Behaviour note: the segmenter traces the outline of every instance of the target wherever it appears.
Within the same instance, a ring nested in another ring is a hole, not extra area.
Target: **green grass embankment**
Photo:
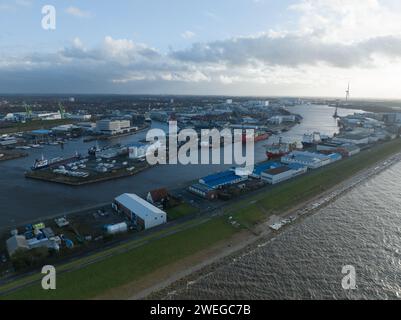
[[[166,209],[168,218],[169,221],[178,219],[185,216],[192,214],[198,211],[198,209],[194,207],[187,203],[183,203],[179,205],[170,209]]]
[[[93,297],[108,290],[139,279],[148,274],[166,265],[174,262],[193,254],[233,235],[237,231],[222,218],[214,219],[195,227],[146,244],[130,251],[99,262],[88,266],[82,269],[61,274],[57,278],[57,290],[51,291],[44,291],[41,287],[39,282],[8,295],[6,299],[85,299]]]

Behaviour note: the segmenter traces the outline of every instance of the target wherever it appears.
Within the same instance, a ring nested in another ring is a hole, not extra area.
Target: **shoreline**
[[[141,284],[136,286],[142,289],[129,296],[127,300],[139,300],[143,299],[150,300],[166,299],[184,286],[189,285],[194,281],[207,275],[222,266],[230,263],[237,258],[247,254],[258,248],[263,243],[269,242],[281,233],[294,226],[301,223],[306,219],[317,213],[321,209],[333,202],[357,186],[390,168],[401,160],[401,153],[397,153],[385,159],[347,179],[326,191],[278,215],[271,216],[266,220],[260,223],[251,230],[245,230],[236,235],[194,255],[177,262],[171,266],[165,267],[147,276],[141,280]],[[274,231],[269,228],[269,224],[298,214],[298,220],[283,228],[279,231]],[[109,293],[96,298],[97,299],[112,299],[116,292],[121,290],[125,291],[131,285],[128,284],[122,287],[113,289]],[[314,206],[318,201],[320,206]],[[308,211],[299,216],[300,212],[304,212]],[[200,257],[207,256],[206,260]],[[170,274],[166,279],[165,274]],[[379,166],[381,170],[376,170]]]

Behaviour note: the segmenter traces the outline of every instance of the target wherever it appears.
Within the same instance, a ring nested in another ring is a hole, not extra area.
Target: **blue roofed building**
[[[40,129],[38,130],[34,130],[30,132],[32,134],[30,135],[39,136],[49,135],[53,132],[50,130]]]
[[[39,129],[40,130],[35,130],[25,133],[25,137],[26,137],[29,139],[34,139],[36,144],[42,142],[44,143],[49,141],[49,137],[52,135],[52,131],[51,130]]]
[[[277,168],[281,166],[282,166],[282,164],[275,162],[267,162],[261,164],[255,165],[255,167],[251,175],[251,177],[256,178],[261,178],[261,174],[265,171],[271,169]]]
[[[231,170],[226,170],[228,171],[225,171],[210,175],[200,179],[199,183],[213,189],[218,189],[224,186],[236,184],[247,180],[249,176],[242,176],[236,175],[235,171]]]
[[[330,161],[334,162],[338,161],[342,159],[342,155],[338,153],[331,153],[333,154],[329,154],[328,157],[332,160]]]

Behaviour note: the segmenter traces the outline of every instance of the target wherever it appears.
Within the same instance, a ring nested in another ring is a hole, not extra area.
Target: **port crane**
[[[61,116],[62,119],[64,119],[66,114],[66,111],[63,105],[61,104],[63,103],[59,103],[59,112]]]
[[[340,118],[338,114],[339,102],[339,100],[337,100],[336,103],[336,107],[335,112],[333,116],[333,118],[337,119]]]
[[[24,102],[23,101],[23,105],[25,110],[25,118],[27,119],[31,119],[32,117],[32,107]]]

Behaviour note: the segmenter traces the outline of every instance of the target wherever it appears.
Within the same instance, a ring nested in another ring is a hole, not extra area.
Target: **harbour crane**
[[[62,119],[66,118],[65,117],[66,111],[63,105],[61,104],[63,103],[59,103],[59,112],[60,114]]]
[[[29,105],[25,103],[27,102],[23,102],[23,104],[25,111],[25,115],[26,119],[31,119],[32,117],[32,107]]]

